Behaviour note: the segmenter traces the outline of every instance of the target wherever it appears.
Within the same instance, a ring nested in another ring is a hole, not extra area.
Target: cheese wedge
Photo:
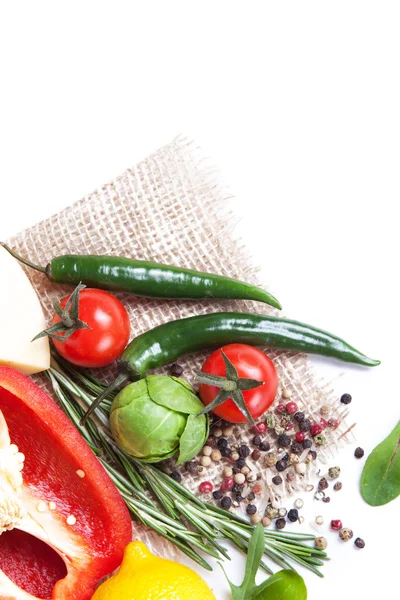
[[[34,342],[30,341],[46,327],[44,315],[36,293],[18,262],[0,245],[0,279],[1,283],[0,296],[0,313],[1,317],[0,334],[0,365],[13,367],[24,374],[28,375],[46,370],[50,365],[50,355],[48,337],[42,338]]]

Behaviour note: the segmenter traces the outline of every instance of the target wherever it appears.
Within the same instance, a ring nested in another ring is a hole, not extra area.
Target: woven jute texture
[[[257,269],[241,243],[233,234],[235,219],[228,209],[228,192],[220,185],[218,173],[202,156],[201,152],[193,142],[180,137],[68,208],[12,238],[8,242],[18,253],[36,263],[46,265],[53,256],[69,253],[121,255],[173,264],[222,274],[264,286],[265,282],[260,281]],[[316,419],[320,418],[319,411],[322,404],[332,405],[332,416],[341,417],[340,428],[327,433],[327,446],[319,452],[319,459],[326,462],[333,456],[337,447],[346,437],[345,415],[333,407],[339,405],[328,383],[315,379],[305,355],[266,350],[275,364],[279,375],[280,387],[276,402],[280,400],[282,388],[290,390],[300,409]],[[193,315],[223,310],[277,314],[275,310],[263,304],[246,301],[171,301],[137,298],[124,294],[118,294],[131,315],[132,337],[166,321]],[[305,477],[295,479],[289,487],[282,486],[281,492],[273,493],[271,479],[275,473],[259,464],[250,466],[261,473],[261,481],[265,491],[258,502],[278,501],[288,494],[311,487],[317,466],[309,467]],[[66,294],[68,288],[50,283],[43,274],[28,269],[27,273],[38,294],[47,317],[52,314],[52,300]],[[180,360],[186,378],[192,381],[194,371],[201,366],[205,354],[199,353]],[[173,554],[172,549],[159,539],[142,531],[140,535],[160,554]],[[251,434],[246,426],[235,427],[231,442],[247,443]],[[183,468],[182,473],[185,484],[195,490],[204,474],[191,475]],[[207,471],[207,479],[218,479],[223,464],[219,464]],[[100,375],[106,380],[116,374],[112,368]],[[269,440],[274,443],[273,433]]]

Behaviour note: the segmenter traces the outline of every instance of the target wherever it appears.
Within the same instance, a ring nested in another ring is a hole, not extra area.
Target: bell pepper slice
[[[11,441],[25,457],[22,475],[23,480],[20,496],[25,513],[14,529],[0,533],[0,600],[89,600],[99,580],[117,568],[122,560],[124,548],[132,538],[132,521],[123,500],[102,466],[74,426],[51,398],[28,378],[9,367],[0,367],[0,448]]]

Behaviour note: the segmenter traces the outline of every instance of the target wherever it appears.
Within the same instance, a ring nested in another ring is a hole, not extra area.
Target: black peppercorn
[[[361,549],[365,547],[365,543],[363,539],[357,537],[354,543],[357,548]]]
[[[284,471],[288,466],[288,464],[286,460],[280,459],[276,464],[276,469],[280,472]]]
[[[194,461],[189,461],[191,462],[187,462],[185,466],[186,466],[186,469],[190,475],[196,475],[198,472],[198,466],[196,462]]]
[[[219,449],[225,448],[228,447],[228,441],[226,439],[221,437],[221,438],[218,439],[217,445]]]
[[[309,451],[308,455],[310,459],[310,460],[315,461],[317,457],[317,452],[312,450],[310,451]]]
[[[284,434],[280,435],[279,434],[277,441],[279,446],[283,448],[285,448],[289,447],[291,442],[291,438],[287,435]]]
[[[221,507],[225,509],[229,509],[231,507],[232,501],[229,497],[225,496],[226,497],[223,497],[220,503]]]
[[[239,469],[243,468],[246,464],[246,462],[244,458],[239,458],[236,462],[236,464]]]
[[[277,475],[279,476],[276,476],[272,478],[272,482],[276,485],[280,485],[282,482],[283,481],[281,476]]]
[[[352,400],[352,396],[350,394],[346,393],[342,395],[340,399],[340,402],[346,405],[350,404]]]
[[[183,369],[179,364],[175,363],[173,364],[172,364],[169,370],[171,376],[180,377],[183,373]]]
[[[240,468],[236,466],[232,467],[233,476],[234,475],[240,472]]]
[[[233,493],[241,493],[243,489],[244,485],[245,484],[240,484],[234,483],[234,484],[231,489]]]
[[[304,449],[302,444],[295,442],[294,442],[291,447],[291,452],[295,454],[300,454],[303,452],[303,448]]]
[[[286,524],[286,522],[285,518],[279,518],[275,521],[275,525],[277,529],[281,529],[285,528]]]
[[[249,504],[246,508],[246,512],[248,515],[252,515],[256,513],[257,511],[257,507],[255,505],[251,504]]]
[[[255,499],[255,495],[254,492],[249,492],[249,494],[247,496],[247,500],[251,501]]]
[[[244,497],[239,493],[238,492],[235,496],[235,500],[238,502],[242,502],[244,499]]]
[[[299,427],[300,431],[304,432],[308,432],[310,429],[311,425],[311,421],[308,419],[304,419],[303,421],[299,422]]]
[[[255,446],[259,446],[261,444],[262,440],[261,436],[260,435],[256,435],[252,440],[252,442]]]
[[[217,490],[212,493],[214,499],[219,500],[223,497],[223,492],[221,490]]]
[[[329,503],[331,501],[330,497],[326,497],[328,496],[324,497],[323,496],[322,501],[325,503]]]
[[[299,423],[304,421],[305,417],[304,413],[299,411],[294,414],[294,419]]]
[[[343,485],[341,482],[336,482],[334,485],[334,490],[336,491],[340,491],[342,489]]]
[[[259,445],[260,450],[265,451],[269,451],[270,449],[270,444],[267,442],[261,442],[260,447]]]
[[[356,449],[354,453],[354,456],[359,459],[363,457],[364,455],[364,450],[360,447],[356,448]]]
[[[318,484],[318,488],[321,492],[329,487],[329,484],[326,478],[321,478]]]
[[[260,451],[257,449],[256,449],[251,453],[253,454],[251,456],[254,461],[260,460],[259,459],[261,455]]]
[[[229,458],[231,455],[231,451],[230,449],[226,447],[222,447],[220,450],[221,455],[226,458]]]
[[[171,478],[176,481],[180,483],[182,479],[182,478],[179,472],[175,471],[173,471],[170,475]]]
[[[281,458],[281,460],[288,461],[289,457],[289,454],[288,453],[284,454]]]
[[[305,439],[302,444],[304,449],[308,449],[312,447],[312,440],[308,439]]]
[[[298,510],[294,508],[294,509],[289,510],[288,515],[287,515],[290,522],[295,522],[299,519]]]
[[[248,446],[246,445],[241,445],[239,448],[239,454],[241,458],[245,458],[250,455],[250,450]]]
[[[217,444],[217,438],[213,437],[215,436],[211,436],[207,439],[206,444],[206,445],[212,447],[212,448],[216,448]]]

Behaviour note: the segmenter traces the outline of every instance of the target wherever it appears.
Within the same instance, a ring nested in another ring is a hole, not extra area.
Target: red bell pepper
[[[99,580],[117,568],[121,562],[124,548],[132,537],[132,525],[129,513],[120,495],[103,468],[79,433],[57,405],[32,381],[11,368],[0,366],[0,410],[4,418],[0,415],[0,449],[11,442],[25,455],[22,490],[20,495],[26,514],[14,529],[0,533],[0,600],[89,600]],[[1,471],[0,473],[0,512],[1,508]]]

